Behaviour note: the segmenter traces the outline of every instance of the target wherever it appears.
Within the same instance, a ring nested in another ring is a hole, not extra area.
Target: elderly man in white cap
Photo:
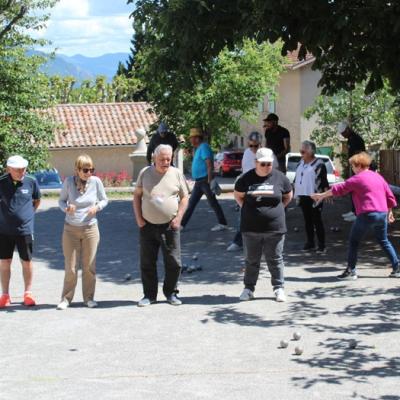
[[[9,293],[9,286],[11,274],[11,265],[14,249],[17,247],[22,265],[25,288],[23,302],[27,306],[34,306],[36,303],[31,293],[33,269],[32,254],[34,214],[40,203],[40,191],[36,180],[26,175],[26,169],[29,162],[19,155],[8,157],[7,164],[7,173],[0,177],[0,275],[2,294],[0,297],[0,308],[4,308],[10,305],[11,301]]]
[[[286,230],[285,208],[292,199],[292,188],[290,182],[284,173],[273,168],[274,154],[270,148],[259,148],[256,153],[256,167],[243,175],[235,182],[234,197],[241,209],[241,220],[240,229],[242,233],[245,250],[245,269],[244,283],[245,287],[240,297],[241,302],[254,299],[254,293],[259,274],[261,259],[264,255],[271,277],[271,281],[276,301],[281,302],[286,300],[284,289],[284,276],[283,249]]]

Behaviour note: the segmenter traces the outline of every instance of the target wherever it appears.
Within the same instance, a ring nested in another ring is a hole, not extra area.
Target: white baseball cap
[[[16,155],[8,158],[6,166],[13,168],[26,168],[28,165],[28,161],[22,157],[18,155]]]
[[[272,150],[268,148],[261,148],[257,150],[256,155],[256,161],[261,162],[273,162],[274,160],[274,155]]]

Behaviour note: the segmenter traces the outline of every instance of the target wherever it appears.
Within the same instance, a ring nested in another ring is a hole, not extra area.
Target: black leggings
[[[322,211],[322,201],[317,207],[313,207],[313,199],[309,196],[299,196],[299,204],[302,210],[304,218],[307,237],[307,244],[314,245],[314,230],[315,230],[318,242],[318,248],[325,248],[325,232],[323,224],[321,215]]]

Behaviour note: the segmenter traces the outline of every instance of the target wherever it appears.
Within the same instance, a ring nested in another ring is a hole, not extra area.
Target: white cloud
[[[129,19],[129,15],[132,10],[132,7],[126,7],[126,14],[122,8],[124,2],[126,5],[126,0],[116,0],[122,4],[116,4],[114,13],[109,0],[61,0],[51,12],[51,17],[47,24],[47,27],[41,31],[36,33],[36,36],[50,40],[53,44],[42,50],[49,51],[56,49],[60,52],[67,55],[82,54],[88,56],[96,56],[107,53],[114,52],[129,52],[133,32],[132,25],[132,20]]]
[[[56,5],[51,11],[51,20],[60,20],[72,18],[84,18],[88,16],[90,8],[89,0],[60,0]]]

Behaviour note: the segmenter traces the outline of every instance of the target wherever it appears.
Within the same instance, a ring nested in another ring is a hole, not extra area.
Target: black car
[[[43,170],[45,171],[40,171],[33,174],[37,181],[40,189],[55,189],[62,188],[62,181],[60,176],[56,170]]]

